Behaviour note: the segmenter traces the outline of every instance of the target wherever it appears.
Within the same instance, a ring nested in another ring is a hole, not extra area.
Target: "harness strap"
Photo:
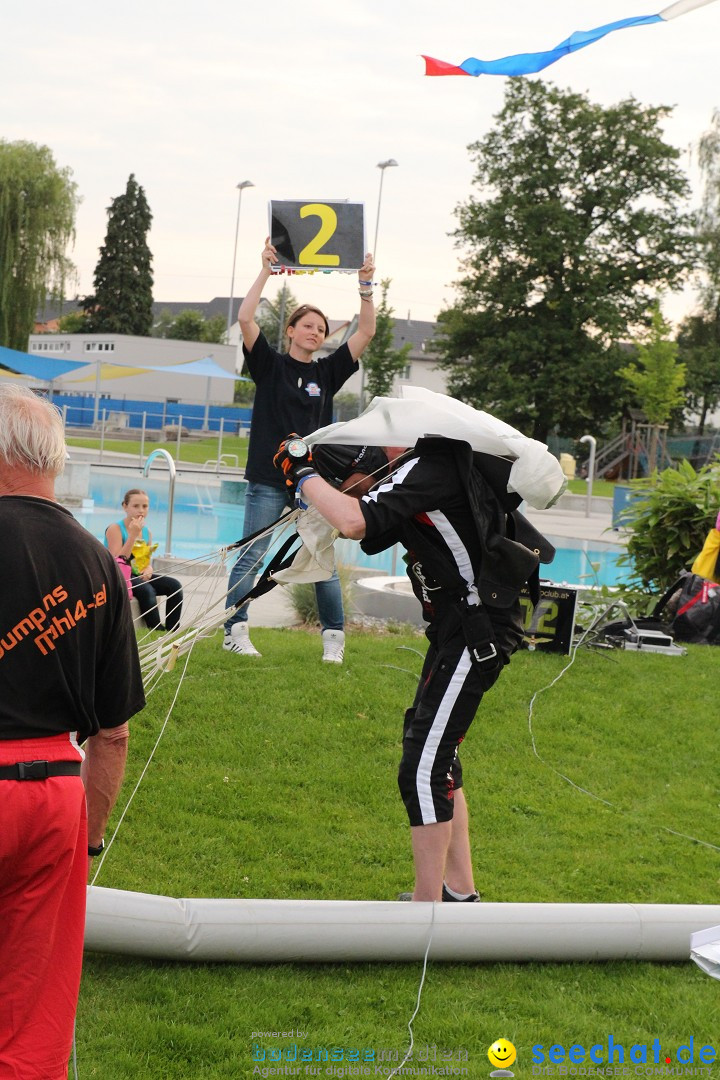
[[[253,587],[234,604],[235,609],[239,608],[247,602],[267,593],[279,583],[271,578],[273,574],[290,566],[297,553],[295,550],[290,550],[297,540],[301,543],[299,535],[296,533],[285,540]]]
[[[710,583],[705,581],[698,593],[685,603],[677,612],[676,618],[682,615],[699,602],[706,603],[708,598]]]
[[[37,760],[29,762],[20,762],[6,766],[0,766],[0,780],[43,780],[50,777],[65,776],[81,776],[81,762],[77,761],[72,762]]]
[[[269,530],[274,528],[283,522],[287,515],[283,512],[275,521],[261,527],[254,532],[245,536],[229,545],[226,550],[230,551],[249,543],[265,533]]]

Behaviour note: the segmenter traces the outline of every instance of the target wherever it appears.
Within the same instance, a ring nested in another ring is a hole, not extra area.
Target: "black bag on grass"
[[[696,574],[685,572],[670,588],[658,602],[653,613],[656,618],[665,612],[665,618],[670,618],[669,626],[677,640],[689,643],[702,644],[720,644],[720,586]]]

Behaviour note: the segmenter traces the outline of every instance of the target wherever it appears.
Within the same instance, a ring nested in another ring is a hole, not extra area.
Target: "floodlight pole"
[[[381,172],[376,217],[373,251],[373,258],[377,259],[377,252],[379,225],[382,195],[384,174],[386,168],[391,167],[398,167],[398,162],[394,159],[388,159],[377,164]],[[361,384],[359,398],[359,411],[362,412],[364,407],[365,379],[365,374],[362,362],[360,362],[360,370]]]
[[[378,163],[377,167],[381,170],[377,211],[376,216],[376,220],[374,241],[373,256],[377,259],[377,253],[378,235],[383,183],[385,169],[389,167],[398,167],[398,162],[394,159],[388,159],[388,160]]]
[[[232,322],[232,311],[234,295],[234,286],[238,240],[242,193],[244,189],[254,186],[254,183],[248,180],[244,180],[236,185],[238,192],[238,203],[236,223],[235,238],[231,281],[230,296],[229,300],[226,333],[227,342],[229,343],[229,338]]]

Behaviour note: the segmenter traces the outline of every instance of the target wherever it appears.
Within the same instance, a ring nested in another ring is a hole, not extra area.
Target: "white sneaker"
[[[249,656],[260,657],[261,655],[251,642],[249,636],[249,628],[247,622],[240,622],[232,625],[230,633],[225,633],[223,644],[223,649],[240,655]]]
[[[343,662],[344,654],[345,632],[341,630],[326,629],[322,631],[323,651],[322,659],[324,662],[340,664]]]

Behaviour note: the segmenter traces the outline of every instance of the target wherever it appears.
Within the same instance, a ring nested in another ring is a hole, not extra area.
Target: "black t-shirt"
[[[366,541],[380,541],[387,533],[387,545],[400,541],[407,549],[408,576],[415,594],[422,604],[424,617],[429,621],[440,617],[458,600],[458,591],[441,586],[435,579],[446,559],[450,559],[471,592],[476,595],[475,579],[480,567],[480,546],[468,498],[452,457],[445,454],[413,454],[389,479],[359,501],[366,525]],[[413,550],[413,544],[417,542],[407,525],[410,520],[424,537],[423,554]],[[438,551],[438,560],[433,559],[433,551]]]
[[[304,436],[332,422],[333,397],[358,367],[346,343],[328,356],[305,363],[273,349],[261,332],[250,353],[243,345],[243,351],[249,372],[257,388],[252,416],[246,476],[248,480],[279,488],[285,487],[284,479],[273,466],[272,459],[281,441],[292,431]]]
[[[0,501],[0,534],[3,538],[1,560],[3,581],[0,593],[0,739],[36,738],[76,731],[79,743],[102,728],[117,727],[145,705],[137,648],[126,585],[111,554],[75,520],[68,510],[51,501],[27,496],[1,496]]]

